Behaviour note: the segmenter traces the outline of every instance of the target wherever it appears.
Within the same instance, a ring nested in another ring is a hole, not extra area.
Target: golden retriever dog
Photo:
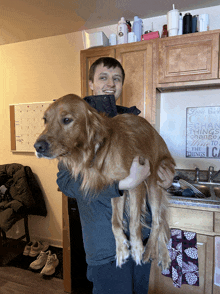
[[[83,178],[81,189],[86,193],[92,190],[97,192],[116,181],[120,181],[129,175],[132,162],[135,156],[139,156],[142,161],[146,158],[150,163],[150,176],[136,188],[121,196],[111,200],[112,208],[112,228],[116,243],[116,256],[117,266],[121,266],[131,254],[137,264],[157,258],[158,263],[164,269],[169,267],[170,259],[166,244],[169,242],[170,232],[167,220],[167,192],[156,183],[160,180],[157,174],[158,168],[162,164],[174,172],[175,163],[164,141],[156,131],[144,118],[129,114],[123,114],[110,118],[103,114],[100,114],[86,102],[76,95],[70,94],[57,100],[49,106],[44,115],[45,129],[36,141],[35,146],[37,157],[56,158],[64,163],[75,178],[80,173]],[[141,215],[146,213],[146,203],[147,199],[152,211],[152,226],[150,236],[145,249],[142,240],[142,228]],[[130,220],[129,225],[131,250],[129,250],[129,244],[123,229],[123,214],[127,197],[129,197],[130,213]]]

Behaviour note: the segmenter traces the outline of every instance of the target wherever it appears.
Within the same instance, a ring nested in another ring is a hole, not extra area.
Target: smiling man
[[[90,69],[89,76],[89,85],[92,91],[93,91],[93,95],[114,95],[116,100],[120,97],[122,90],[123,85],[125,76],[124,70],[121,65],[116,59],[108,57],[103,57],[105,58],[100,58],[95,62],[92,65]]]
[[[111,198],[119,197],[123,194],[123,190],[134,189],[145,179],[150,175],[150,168],[149,161],[145,160],[145,165],[140,165],[138,157],[133,160],[131,167],[129,176],[105,188],[97,195],[90,195],[91,202],[85,196],[80,188],[81,184],[81,178],[74,179],[68,170],[63,166],[59,164],[59,169],[57,183],[61,191],[66,195],[77,200],[81,223],[87,264],[87,277],[93,284],[93,294],[147,294],[148,290],[151,262],[137,266],[131,257],[122,266],[122,268],[116,267],[116,248],[114,236],[112,230],[111,219],[112,213]],[[104,112],[111,117],[124,113],[130,113],[137,115],[141,112],[134,106],[130,108],[115,105],[115,101],[120,97],[125,77],[124,71],[121,65],[116,59],[109,57],[99,58],[99,59],[92,64],[89,74],[89,85],[93,92],[93,96],[86,97],[83,99],[100,112]],[[160,166],[158,172],[159,176],[163,182],[159,183],[163,188],[167,188],[172,184],[173,175],[171,171]],[[142,233],[143,243],[146,244],[151,230],[143,227]],[[149,213],[146,217],[146,222],[151,225],[151,208],[148,206]],[[129,231],[127,236],[129,239]]]

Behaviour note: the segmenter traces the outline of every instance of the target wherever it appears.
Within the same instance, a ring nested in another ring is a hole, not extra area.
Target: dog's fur
[[[111,200],[113,212],[112,217],[112,228],[116,241],[117,266],[121,266],[128,257],[130,253],[127,239],[123,231],[123,213],[127,194],[130,196],[130,221],[129,225],[130,235],[131,254],[137,264],[157,258],[163,269],[168,268],[170,261],[167,245],[170,235],[167,219],[167,202],[166,191],[157,184],[160,179],[157,174],[159,166],[165,166],[174,173],[175,163],[164,141],[151,125],[144,118],[129,114],[124,114],[111,118],[100,114],[82,99],[76,95],[70,94],[59,99],[49,106],[44,115],[45,129],[35,143],[38,157],[57,158],[64,163],[75,178],[80,173],[83,178],[81,189],[87,194],[89,190],[100,191],[105,185],[111,185],[115,181],[120,181],[129,175],[131,165],[134,157],[138,156],[149,159],[151,173],[147,180],[147,184],[144,182],[125,195]],[[152,212],[152,230],[145,249],[143,245],[141,233],[142,225],[140,221],[141,215],[146,208],[146,193]]]

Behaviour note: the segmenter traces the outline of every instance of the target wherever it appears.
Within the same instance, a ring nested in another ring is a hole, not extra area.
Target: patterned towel
[[[171,238],[168,245],[167,245],[169,252],[171,260],[171,265],[169,270],[162,271],[163,276],[171,277],[173,281],[173,285],[178,288],[180,288],[182,284],[187,284],[197,286],[199,286],[199,277],[198,258],[197,241],[196,237],[196,233],[184,231],[177,229],[171,229]]]

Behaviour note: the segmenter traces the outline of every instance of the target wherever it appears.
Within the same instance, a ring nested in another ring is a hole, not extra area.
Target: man
[[[130,294],[134,293],[141,294],[147,294],[148,288],[151,263],[136,265],[131,256],[128,260],[121,268],[116,267],[116,262],[115,258],[116,252],[114,236],[112,232],[111,219],[112,213],[111,202],[111,198],[123,196],[123,190],[127,190],[135,188],[150,175],[150,167],[147,159],[144,165],[140,165],[137,156],[133,161],[131,166],[130,173],[128,177],[107,187],[97,195],[90,195],[92,200],[88,201],[80,189],[81,180],[80,176],[76,179],[72,178],[68,170],[59,165],[59,169],[57,183],[63,193],[69,197],[76,198],[79,210],[82,229],[84,246],[86,254],[86,260],[88,265],[87,272],[87,277],[93,284],[93,294]],[[117,100],[121,95],[125,74],[121,65],[115,58],[105,57],[99,59],[91,65],[89,76],[89,85],[95,96],[91,96],[84,98],[87,102],[99,111],[104,111],[111,116],[115,116],[115,108],[118,113],[132,113],[137,115],[141,112],[135,107],[128,108],[120,106],[115,106],[113,99]],[[170,170],[166,170],[160,167],[158,173],[161,179],[164,188],[169,187],[173,179],[173,175]],[[150,229],[145,228],[142,231],[143,241],[146,245],[150,233]],[[145,220],[151,225],[151,212],[149,207],[149,213]],[[129,232],[126,232],[127,237],[129,238]]]

